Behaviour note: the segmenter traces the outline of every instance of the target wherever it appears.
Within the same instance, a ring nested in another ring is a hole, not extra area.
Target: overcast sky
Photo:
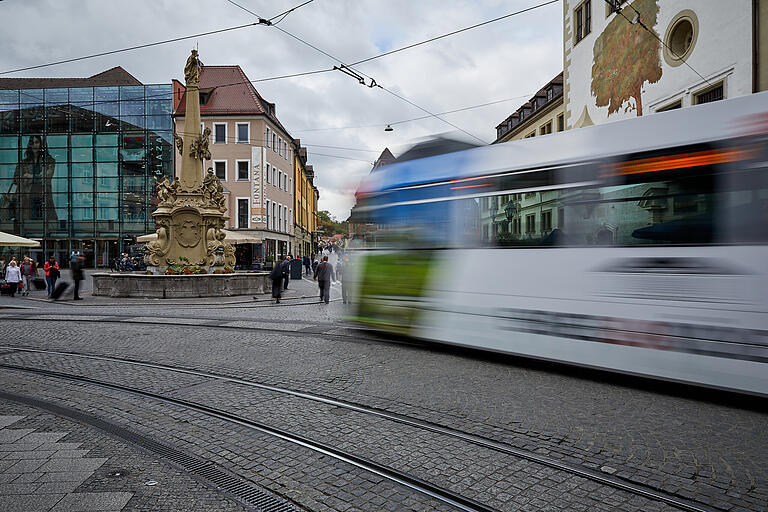
[[[562,6],[561,2],[360,65],[359,69],[387,88],[435,113],[506,99],[511,101],[443,116],[452,123],[490,143],[495,137],[495,126],[562,69]],[[340,219],[347,218],[359,179],[370,171],[372,161],[387,147],[396,155],[417,141],[434,134],[461,133],[435,118],[395,125],[393,132],[384,132],[382,126],[360,128],[366,125],[382,125],[425,115],[422,111],[380,89],[360,86],[354,78],[335,72],[254,84],[262,96],[275,103],[279,120],[303,145],[336,146],[355,150],[308,146],[309,162],[314,166],[321,206]],[[44,63],[245,24],[254,21],[254,17],[226,0],[134,0],[130,2],[99,0],[1,0],[0,13],[4,25],[0,34],[0,72]],[[287,16],[278,26],[346,62],[355,61],[544,2],[536,0],[315,0]],[[255,26],[220,34],[2,76],[7,77],[85,77],[120,65],[144,83],[168,83],[173,77],[183,81],[183,68],[190,49],[197,45],[204,65],[240,65],[251,80],[331,67],[337,62],[272,27]],[[234,0],[267,19],[302,2],[298,0]]]

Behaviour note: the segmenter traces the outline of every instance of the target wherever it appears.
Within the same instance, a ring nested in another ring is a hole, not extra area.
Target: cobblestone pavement
[[[244,509],[233,501],[210,489],[162,461],[147,455],[94,429],[34,408],[20,405],[6,400],[0,400],[0,510],[11,512],[51,511],[55,512],[137,510],[218,510],[235,511]]]
[[[758,409],[705,400],[706,392],[688,396],[686,389],[627,385],[593,372],[566,371],[507,358],[372,340],[339,324],[342,306],[338,300],[328,305],[314,303],[314,282],[292,282],[285,305],[276,306],[248,298],[208,300],[132,302],[90,297],[79,303],[54,303],[25,299],[0,298],[0,333],[8,345],[93,353],[178,365],[332,397],[422,419],[466,431],[564,461],[579,464],[704,503],[723,510],[768,510],[768,415]],[[632,499],[568,479],[558,482],[534,465],[500,459],[480,451],[447,458],[430,453],[430,447],[459,451],[467,447],[440,446],[436,438],[288,398],[243,391],[236,386],[201,382],[200,378],[118,368],[113,364],[68,363],[68,369],[82,371],[190,399],[208,400],[356,450],[422,477],[443,480],[457,490],[468,489],[500,510],[532,509],[573,510],[606,509],[648,510],[657,505]],[[247,434],[225,442],[214,426],[201,430],[174,432],[160,420],[146,419],[147,428],[160,435],[164,432],[191,452],[245,471],[275,491],[312,510],[377,510],[373,494],[390,504],[405,499],[413,509],[434,510],[435,504],[332,464],[325,468],[321,457],[303,454]],[[20,375],[12,379],[28,383],[18,393],[47,395],[51,400],[75,400],[83,409],[101,403],[100,413],[119,418],[125,400],[113,398],[114,408],[98,393]],[[375,492],[336,503],[333,488],[351,493],[364,480]],[[256,447],[262,453],[275,453],[252,467],[249,462],[232,462],[222,451],[236,459]],[[345,486],[335,487],[312,472],[354,475]],[[44,358],[0,353],[0,362],[20,361],[48,364]],[[32,318],[59,313],[67,321],[18,322],[24,315]],[[190,326],[147,324],[164,321],[175,314]],[[101,323],[70,322],[74,315],[105,320]],[[304,461],[283,464],[282,453],[292,454],[285,460]],[[7,374],[0,374],[1,385],[9,384]]]

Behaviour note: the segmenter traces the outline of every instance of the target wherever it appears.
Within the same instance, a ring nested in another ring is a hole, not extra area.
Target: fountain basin
[[[231,274],[211,274],[177,275],[126,273],[93,273],[93,296],[156,298],[179,298],[222,297],[263,294],[272,290],[268,272],[238,272]]]

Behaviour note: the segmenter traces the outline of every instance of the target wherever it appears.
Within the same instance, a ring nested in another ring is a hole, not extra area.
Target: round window
[[[696,14],[690,10],[684,10],[674,17],[669,25],[665,35],[663,53],[666,63],[671,66],[680,66],[691,54],[695,46],[698,34],[698,20]]]
[[[690,48],[693,40],[693,26],[688,19],[683,18],[674,26],[671,32],[669,43],[670,48],[674,55],[680,58],[683,58]]]

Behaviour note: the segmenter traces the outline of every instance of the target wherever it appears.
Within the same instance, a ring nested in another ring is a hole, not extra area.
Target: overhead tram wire
[[[402,124],[414,121],[432,118],[432,115],[427,115],[393,122],[363,125],[336,127],[313,128],[294,130],[293,133],[304,132],[339,130],[383,127],[389,125],[395,125]],[[502,99],[471,106],[451,110],[437,113],[437,115],[442,115],[460,112],[511,101],[520,99],[532,96],[532,93],[511,98]]]
[[[411,101],[378,84],[371,76],[352,67],[337,57],[293,34],[277,26],[273,27],[305,45],[310,47],[335,61],[339,63],[344,67],[368,78],[372,81],[370,87],[378,87],[398,98],[425,112],[484,144],[487,144],[487,141],[444,119]],[[253,15],[258,17],[257,14],[243,7],[231,0],[226,0]],[[259,17],[260,21],[263,18]]]
[[[110,55],[145,48],[211,35],[217,34],[249,27],[258,26],[260,22],[245,24],[207,32],[149,43],[134,46],[120,49],[97,53],[79,57],[43,64],[10,70],[0,72],[1,75],[36,69],[67,63],[75,62],[103,56]]]
[[[632,8],[636,15],[636,20],[630,20],[624,13],[622,8],[616,6],[609,0],[604,0],[616,13],[621,15],[627,22],[633,25],[637,24],[641,26],[644,30],[648,32],[662,44],[668,51],[700,77],[704,81],[709,85],[713,85],[712,83],[694,68],[668,45],[664,42],[662,38],[651,29],[642,21],[641,14],[634,6],[631,1],[627,6]]]
[[[314,1],[315,0],[308,0],[298,5],[279,14],[269,19],[270,23],[271,21],[274,26],[281,22],[292,12]],[[273,21],[277,18],[281,18],[277,22]]]
[[[355,66],[364,63],[386,56],[406,50],[463,32],[489,24],[537,9],[556,3],[560,3],[560,0],[552,0],[536,5],[492,19],[437,36],[392,50],[358,61],[352,63],[351,66]]]
[[[486,145],[486,141],[436,114],[433,113],[410,100],[402,96],[397,94],[378,83],[370,76],[344,63],[344,62],[323,50],[286,31],[279,27],[274,27],[310,47],[331,58],[342,64],[344,67],[367,77],[372,81],[370,87],[377,87],[417,108],[447,124]]]

